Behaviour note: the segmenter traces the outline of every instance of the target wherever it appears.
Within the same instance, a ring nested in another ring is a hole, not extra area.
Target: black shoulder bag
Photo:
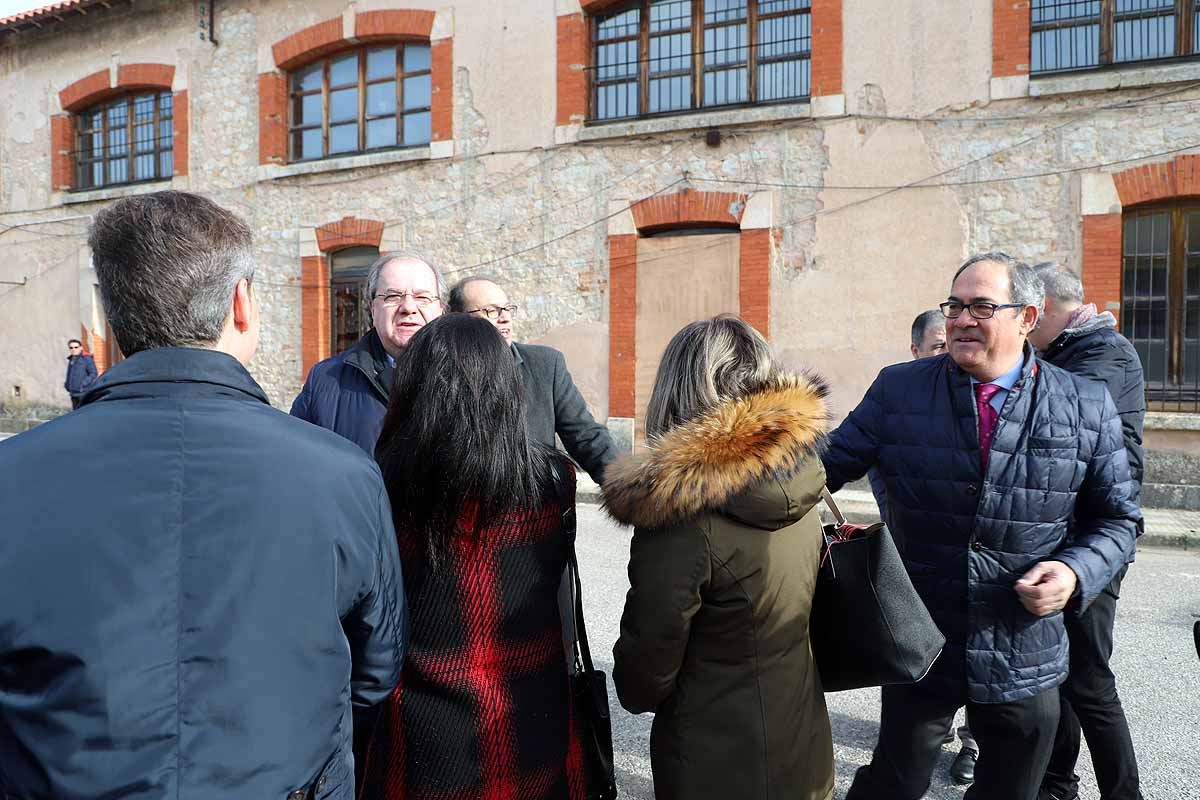
[[[575,640],[574,648],[575,672],[569,677],[577,732],[581,740],[583,760],[583,774],[586,800],[615,800],[617,793],[615,781],[612,733],[606,673],[594,669],[587,637],[582,600],[582,588],[575,548],[577,526],[575,508],[564,501],[563,519],[569,538],[568,565],[574,592]]]
[[[823,497],[836,523],[823,525],[824,545],[810,619],[811,645],[825,691],[841,691],[867,687],[918,682],[929,672],[946,642],[912,584],[887,527],[881,522],[862,528],[848,526],[828,490],[823,490]]]

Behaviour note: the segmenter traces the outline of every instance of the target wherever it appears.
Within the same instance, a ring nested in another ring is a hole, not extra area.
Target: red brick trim
[[[94,362],[98,375],[103,374],[109,366],[109,352],[107,343],[105,337],[98,333],[92,335],[92,352]]]
[[[135,63],[119,65],[117,83],[113,86],[109,69],[99,70],[69,85],[59,92],[60,104],[64,111],[81,111],[125,90],[150,87],[171,89],[174,79],[175,65],[155,63]]]
[[[992,61],[992,77],[1008,77],[1029,74],[1031,57],[1031,8],[1030,0],[993,0]]]
[[[135,64],[126,64],[118,66],[117,87],[123,89],[129,88],[156,87],[170,89],[173,84],[175,72],[175,65],[155,63],[139,63]]]
[[[114,91],[111,85],[109,68],[98,71],[78,80],[59,91],[60,105],[64,111],[79,111],[111,95]]]
[[[1103,311],[1109,302],[1120,304],[1122,281],[1122,246],[1123,226],[1122,213],[1083,216],[1082,229],[1082,262],[1081,277],[1084,287],[1085,301],[1094,303]]]
[[[355,39],[361,41],[376,39],[406,39],[429,40],[436,15],[434,11],[404,10],[382,10],[357,13],[355,20]]]
[[[627,2],[629,0],[581,0],[581,8],[584,14],[589,15],[595,14],[604,11],[611,7]]]
[[[317,246],[322,252],[327,253],[354,246],[369,246],[378,248],[381,242],[385,225],[380,221],[369,220],[348,216],[338,221],[321,226],[316,229]]]
[[[1113,179],[1123,207],[1181,197],[1200,195],[1200,155],[1181,155],[1170,161],[1138,166],[1114,174]]]
[[[344,36],[342,16],[339,16],[308,27],[281,40],[271,47],[276,67],[282,70],[289,70],[327,54],[347,46]]]
[[[72,114],[51,115],[51,162],[52,192],[70,191],[74,186],[75,168],[75,160],[72,154],[75,146],[76,123]]]
[[[673,194],[654,196],[635,203],[631,209],[636,227],[640,233],[671,229],[675,227],[718,226],[738,227],[747,200],[745,195],[735,193],[707,192],[686,189]]]
[[[301,259],[301,342],[302,376],[306,378],[313,365],[330,356],[330,324],[329,313],[330,295],[328,261],[324,256],[308,256]]]
[[[285,164],[288,159],[287,134],[287,79],[285,75],[276,72],[260,73],[258,81],[259,121],[259,164]]]
[[[186,89],[174,93],[172,109],[173,119],[173,154],[174,176],[187,176],[189,167],[189,116],[188,93]]]
[[[582,14],[572,14],[557,17],[556,71],[557,75],[556,100],[556,126],[582,122],[586,119],[588,93],[587,78],[584,68],[589,62],[587,21]]]
[[[453,125],[454,89],[453,40],[449,38],[433,41],[431,50],[431,141],[450,141],[454,140]]]
[[[771,257],[776,230],[764,229],[741,230],[739,246],[739,314],[742,319],[754,327],[765,337],[769,337]]]
[[[609,236],[609,284],[610,302],[609,325],[609,417],[631,418],[635,417],[636,389],[637,234],[622,234]]]
[[[817,97],[843,94],[843,0],[813,0],[811,8],[811,95]]]

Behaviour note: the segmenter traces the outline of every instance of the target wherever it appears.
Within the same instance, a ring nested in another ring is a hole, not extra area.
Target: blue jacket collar
[[[234,391],[265,404],[269,402],[265,393],[241,363],[229,355],[212,349],[182,348],[158,348],[137,353],[107,370],[89,388],[82,400],[82,405],[108,397],[125,395],[134,386],[142,385],[138,393],[144,395],[164,394],[168,392],[149,388],[148,384],[173,384],[177,390],[193,388],[200,393],[205,386]]]

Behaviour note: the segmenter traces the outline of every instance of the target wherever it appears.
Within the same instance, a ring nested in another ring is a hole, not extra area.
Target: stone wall
[[[0,286],[0,393],[19,383],[30,401],[67,404],[61,384],[62,343],[94,317],[83,237],[86,220],[39,224],[93,213],[103,205],[51,192],[50,125],[62,87],[98,70],[133,61],[175,64],[176,90],[187,89],[190,115],[189,175],[162,185],[201,192],[244,215],[256,233],[264,337],[252,369],[275,405],[286,408],[302,383],[301,258],[317,254],[315,230],[348,216],[385,223],[384,244],[425,251],[455,278],[477,272],[496,275],[521,307],[519,337],[560,346],[595,412],[604,417],[608,404],[609,237],[636,201],[685,188],[763,197],[771,218],[770,332],[786,363],[815,368],[831,381],[838,416],[854,407],[881,366],[907,358],[908,327],[914,315],[944,299],[950,275],[968,253],[1001,248],[1023,258],[1081,264],[1081,175],[1118,171],[1142,159],[1167,160],[1166,151],[1199,144],[1200,90],[1188,83],[1029,97],[1028,77],[1016,99],[995,100],[995,57],[989,4],[899,0],[882,16],[874,0],[844,0],[843,95],[814,103],[672,117],[634,125],[585,127],[558,118],[559,76],[573,68],[557,59],[558,18],[580,12],[578,0],[432,2],[233,0],[217,5],[216,47],[197,39],[192,3],[148,0],[18,36],[0,49],[0,225],[40,224],[0,232],[0,280],[31,279],[25,287]],[[259,159],[259,75],[273,70],[272,44],[321,21],[390,7],[435,11],[434,35],[453,41],[453,140],[419,158],[303,174],[272,172]],[[710,127],[722,132],[716,147],[705,142]]]

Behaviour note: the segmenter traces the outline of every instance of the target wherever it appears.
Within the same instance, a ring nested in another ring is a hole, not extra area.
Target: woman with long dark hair
[[[556,595],[572,542],[564,525],[564,510],[574,503],[574,472],[563,456],[527,437],[519,374],[511,353],[494,327],[484,319],[455,314],[430,322],[413,337],[397,364],[391,400],[375,453],[391,500],[410,613],[410,641],[401,683],[379,716],[363,767],[363,798],[489,798],[581,800],[580,753],[571,729],[567,667]]]

